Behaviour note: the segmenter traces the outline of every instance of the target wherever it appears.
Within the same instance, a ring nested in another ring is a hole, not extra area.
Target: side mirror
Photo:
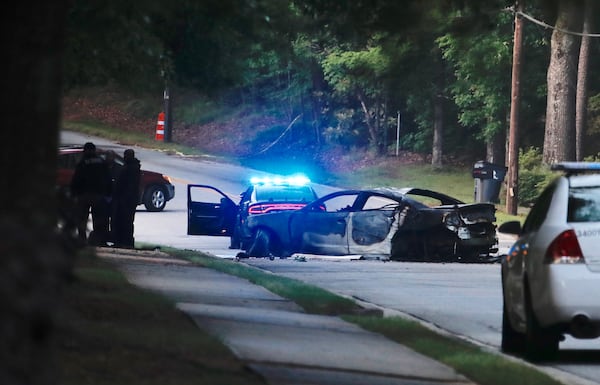
[[[521,223],[518,221],[509,221],[501,224],[498,228],[498,232],[503,233],[509,234],[518,235],[521,233]]]

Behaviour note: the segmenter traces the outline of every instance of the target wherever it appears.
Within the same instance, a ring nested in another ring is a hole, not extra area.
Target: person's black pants
[[[109,229],[109,205],[108,200],[104,196],[96,194],[87,193],[77,197],[76,206],[78,214],[78,235],[80,240],[85,241],[94,246],[101,246],[105,245],[108,239]],[[87,225],[90,213],[92,216],[92,230],[88,240],[87,229]]]
[[[116,206],[112,220],[112,225],[114,245],[117,247],[134,248],[134,221],[137,204],[129,202],[113,202]]]

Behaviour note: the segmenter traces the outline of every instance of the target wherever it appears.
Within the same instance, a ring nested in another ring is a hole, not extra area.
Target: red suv
[[[165,208],[167,201],[173,199],[175,192],[175,187],[171,182],[169,177],[153,171],[142,170],[140,185],[140,193],[139,203],[145,206],[146,210],[155,212],[161,211]],[[77,164],[81,160],[83,153],[83,145],[64,145],[59,147],[57,181],[57,187],[59,191],[68,192],[72,177]],[[97,147],[96,151],[101,157],[106,158],[108,152],[113,152],[116,167],[122,167],[124,163],[123,158],[116,151],[106,146],[102,148]]]

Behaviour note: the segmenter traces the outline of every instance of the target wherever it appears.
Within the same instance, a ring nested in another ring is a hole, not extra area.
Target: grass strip
[[[404,345],[422,354],[432,358],[453,368],[458,372],[480,385],[508,385],[513,384],[530,385],[558,385],[563,384],[548,375],[530,366],[506,358],[498,354],[486,351],[475,345],[455,337],[442,335],[431,330],[416,322],[400,317],[391,317],[379,318],[349,315],[341,317],[347,321],[358,325],[367,330],[375,332]]]

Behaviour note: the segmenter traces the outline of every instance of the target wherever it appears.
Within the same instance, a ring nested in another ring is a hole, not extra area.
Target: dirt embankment
[[[197,148],[208,153],[241,158],[259,158],[265,149],[269,147],[285,129],[288,124],[270,116],[265,116],[249,113],[240,118],[236,117],[208,122],[204,124],[184,124],[174,116],[172,141]],[[139,132],[153,137],[155,133],[157,115],[159,111],[147,112],[135,108],[135,98],[113,91],[103,89],[92,93],[65,96],[63,100],[63,121],[99,122],[124,131]],[[398,164],[421,163],[430,161],[425,156],[409,152],[401,152],[398,157],[378,157],[366,151],[350,150],[340,147],[327,147],[326,152],[323,148],[319,149],[304,147],[289,139],[283,149],[279,148],[278,156],[290,162],[310,159],[314,166],[330,172],[348,172],[370,165],[379,164],[385,167],[385,163],[394,163],[389,167],[397,167]],[[155,104],[161,109],[161,101],[157,100]],[[278,127],[275,133],[272,127]],[[270,135],[264,134],[270,130]]]
[[[246,117],[242,120],[235,117],[227,120],[209,122],[204,124],[189,124],[179,121],[174,115],[172,141],[197,148],[206,152],[230,156],[250,156],[258,151],[255,139],[260,132],[279,123],[275,118],[266,116]],[[157,100],[157,111],[149,112],[137,110],[128,103],[126,99],[135,100],[130,96],[125,96],[118,92],[102,89],[94,92],[89,91],[64,97],[62,103],[62,117],[64,121],[79,122],[98,122],[124,131],[144,133],[151,137],[155,134],[157,118],[161,103]]]

